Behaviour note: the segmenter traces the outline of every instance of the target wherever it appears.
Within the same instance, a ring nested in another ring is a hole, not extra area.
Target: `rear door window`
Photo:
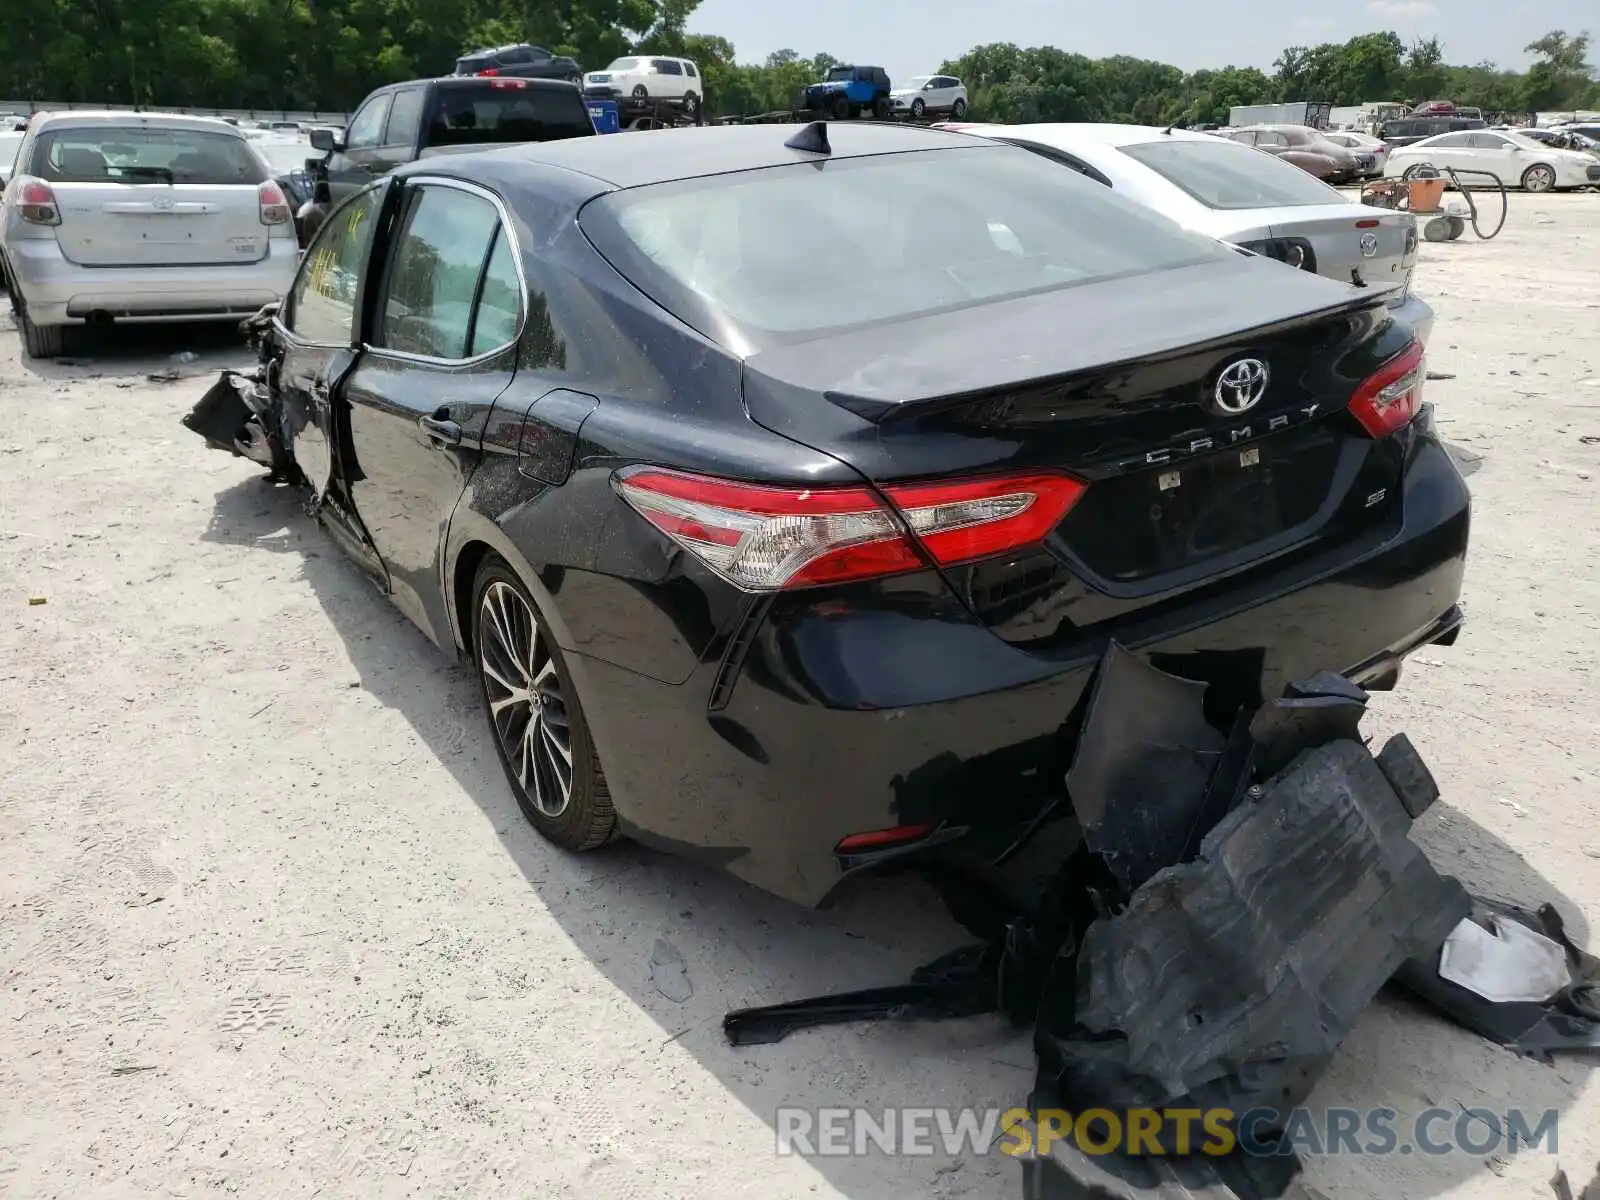
[[[204,185],[259,184],[268,177],[262,158],[252,152],[243,137],[237,134],[151,125],[126,127],[100,125],[44,132],[38,137],[33,154],[33,173],[50,182],[200,184]]]
[[[387,123],[386,133],[383,140],[386,146],[415,146],[419,135],[426,91],[422,87],[404,89],[395,93]]]
[[[579,91],[570,87],[540,86],[522,80],[496,79],[468,86],[440,86],[425,142],[430,146],[553,141],[575,136],[592,136],[595,131]]]
[[[424,185],[414,191],[391,259],[375,345],[407,354],[452,361],[468,357],[475,300],[499,225],[498,211],[490,201],[464,189],[440,185]]]

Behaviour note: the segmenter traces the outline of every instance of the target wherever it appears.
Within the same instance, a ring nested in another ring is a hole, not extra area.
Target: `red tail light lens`
[[[932,823],[922,823],[848,835],[835,845],[835,854],[850,854],[885,848],[920,840],[934,831],[935,827]]]
[[[938,565],[951,565],[1026,547],[1042,540],[1084,493],[1086,484],[1066,476],[1043,473],[949,482],[894,485],[883,489],[892,508],[868,487],[819,487],[754,485],[641,466],[619,474],[616,485],[621,497],[648,521],[716,573],[744,591],[765,592],[885,576],[920,569],[929,557]]]
[[[32,224],[56,226],[61,224],[59,205],[51,187],[40,179],[18,180],[18,186],[13,202],[22,220]]]
[[[1381,367],[1359,386],[1352,398],[1349,407],[1366,432],[1373,438],[1388,436],[1409,423],[1419,410],[1424,379],[1424,350],[1420,343],[1413,341],[1409,347]]]
[[[283,224],[292,220],[292,212],[286,196],[278,184],[272,181],[266,181],[259,185],[258,191],[259,209],[261,223],[269,226]]]
[[[486,68],[475,73],[479,77],[493,77],[498,76],[499,72],[497,68]]]
[[[529,86],[528,81],[520,78],[496,78],[488,85],[493,89],[523,89]]]

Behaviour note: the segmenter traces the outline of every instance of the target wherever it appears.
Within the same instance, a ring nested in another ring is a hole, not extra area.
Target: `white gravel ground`
[[[879,884],[825,914],[806,914],[701,870],[625,845],[579,861],[550,849],[525,828],[509,799],[466,673],[429,646],[252,465],[208,450],[177,423],[222,364],[248,361],[231,340],[191,330],[123,336],[76,364],[23,361],[9,318],[0,321],[0,1192],[7,1196],[493,1197],[1016,1197],[1016,1164],[998,1155],[808,1160],[775,1156],[774,1110],[781,1105],[1009,1105],[1025,1096],[1033,1074],[1029,1041],[993,1020],[816,1031],[767,1048],[729,1050],[718,1025],[728,1007],[891,981],[960,938],[921,891]],[[1518,197],[1499,240],[1426,247],[1418,284],[1439,309],[1429,392],[1470,469],[1477,508],[1462,641],[1415,658],[1399,693],[1378,701],[1379,726],[1409,730],[1446,791],[1419,835],[1439,860],[1479,887],[1526,903],[1554,900],[1580,938],[1600,923],[1599,578],[1600,432],[1600,194]],[[1600,1162],[1600,1087],[1586,1062],[1528,1063],[1387,998],[1364,1018],[1314,1099],[1322,1105],[1560,1109],[1559,1160],[1580,1192]],[[1547,1196],[1556,1161],[1536,1153],[1507,1158],[1401,1156],[1315,1160],[1308,1179],[1328,1197]],[[189,345],[204,351],[176,383],[145,379]]]

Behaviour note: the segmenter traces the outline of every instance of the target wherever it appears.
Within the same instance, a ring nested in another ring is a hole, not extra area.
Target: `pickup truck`
[[[401,165],[436,154],[467,152],[503,144],[549,141],[596,134],[579,89],[571,83],[554,80],[507,77],[453,76],[392,84],[372,92],[357,109],[342,137],[328,129],[312,129],[310,145],[327,155],[325,171],[332,205]]]

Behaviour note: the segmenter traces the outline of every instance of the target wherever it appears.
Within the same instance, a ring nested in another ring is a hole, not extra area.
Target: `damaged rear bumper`
[[[1095,638],[1053,657],[1010,645],[983,627],[931,572],[840,603],[826,588],[755,604],[719,636],[709,657],[682,684],[664,683],[576,648],[567,654],[624,828],[639,839],[725,868],[756,885],[807,905],[822,902],[848,874],[834,847],[851,834],[931,823],[1005,840],[1056,796],[1074,746],[1063,733],[1089,686],[1106,642]],[[1323,669],[1352,670],[1376,688],[1417,645],[1454,636],[1470,523],[1470,496],[1460,475],[1425,419],[1412,432],[1401,517],[1369,543],[1257,566],[1246,575],[1109,632],[1140,657],[1173,674],[1218,684],[1249,705],[1280,694],[1289,682]]]

